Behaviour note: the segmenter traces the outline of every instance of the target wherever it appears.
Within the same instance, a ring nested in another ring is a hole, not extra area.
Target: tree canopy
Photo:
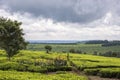
[[[0,18],[0,47],[6,51],[7,55],[7,56],[9,59],[10,61],[10,58],[19,52],[19,50],[24,49],[26,48],[27,42],[26,43],[23,37],[24,34],[22,28],[21,30],[20,26],[22,23],[15,20],[14,22],[13,20],[1,17]]]
[[[48,52],[52,50],[52,46],[47,45],[45,46],[46,52],[46,53],[50,53]]]

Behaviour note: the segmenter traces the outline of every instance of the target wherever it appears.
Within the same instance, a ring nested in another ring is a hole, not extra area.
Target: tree
[[[46,52],[46,53],[50,53],[48,52],[52,50],[52,46],[47,45],[45,46]]]
[[[75,53],[75,49],[70,49],[69,52],[71,53]]]
[[[13,21],[13,20],[1,17],[0,18],[0,47],[6,51],[8,59],[11,60],[9,59],[20,51],[18,50],[25,49],[26,48],[27,42],[26,43],[23,37],[23,35],[24,35],[22,31],[23,31],[20,27],[20,26],[22,23],[17,21]]]
[[[67,53],[67,61],[71,60],[70,59],[69,53]]]

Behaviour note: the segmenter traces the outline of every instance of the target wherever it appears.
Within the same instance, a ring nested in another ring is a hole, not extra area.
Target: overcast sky
[[[99,39],[104,40],[108,39],[109,40],[120,40],[120,0],[0,0],[0,16],[6,17],[11,19],[20,21],[23,23],[21,27],[24,30],[25,36],[24,36],[26,40],[97,40]]]

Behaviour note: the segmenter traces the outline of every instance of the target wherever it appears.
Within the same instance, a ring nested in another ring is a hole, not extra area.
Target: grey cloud
[[[25,1],[19,0],[2,0],[2,4],[7,5],[11,10],[12,11],[16,12],[17,11],[24,12],[28,12],[32,14],[36,17],[41,16],[45,18],[51,18],[56,21],[65,22],[71,22],[84,23],[88,23],[95,20],[99,19],[105,15],[108,11],[113,11],[117,13],[119,13],[120,11],[120,6],[119,8],[120,2],[120,0],[23,0]]]
[[[104,23],[105,17],[107,21],[108,18],[108,23],[111,22],[118,22],[116,21],[117,19],[119,24],[119,20],[120,20],[117,16],[113,18],[114,17],[109,17],[113,15],[111,12],[106,14],[103,18],[90,23],[91,24],[85,24],[73,23],[59,22],[53,23],[55,22],[51,19],[46,19],[44,18],[40,19],[39,17],[37,18],[34,17],[29,15],[29,14],[14,13],[14,11],[12,15],[10,12],[3,9],[0,9],[0,15],[6,17],[17,20],[23,22],[23,25],[21,26],[26,34],[25,37],[25,39],[29,40],[34,39],[34,40],[45,39],[43,40],[48,39],[48,40],[51,39],[64,39],[69,40],[67,39],[81,40],[100,39],[104,39],[102,40],[106,39],[110,40],[114,39],[118,40],[119,39],[120,41],[120,36],[119,38],[120,32],[120,26],[112,24],[106,24],[107,23],[105,22]],[[89,27],[92,26],[94,27]]]

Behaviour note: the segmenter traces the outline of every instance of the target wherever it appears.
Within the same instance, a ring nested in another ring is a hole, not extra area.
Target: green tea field
[[[62,53],[49,53],[49,54],[44,51],[32,51],[24,50],[19,52],[18,54],[11,58],[11,59],[9,62],[6,56],[5,51],[1,50],[0,53],[0,80],[90,80],[89,77],[90,75],[95,76],[103,77],[103,78],[120,79],[120,58],[116,58],[110,57],[112,58],[106,57],[96,56],[85,54],[77,54],[69,53],[69,61],[68,58],[68,54]],[[94,80],[96,79],[91,79]]]
[[[70,49],[72,49],[80,51],[83,53],[94,54],[92,53],[97,52],[99,54],[100,53],[104,53],[110,51],[116,52],[120,52],[120,46],[116,46],[102,47],[101,44],[85,44],[81,43],[79,44],[66,44],[68,45],[60,44],[28,44],[27,49],[29,50],[33,50],[44,51],[45,49],[44,50],[45,45],[49,45],[52,46],[52,51],[55,52],[69,52]]]

